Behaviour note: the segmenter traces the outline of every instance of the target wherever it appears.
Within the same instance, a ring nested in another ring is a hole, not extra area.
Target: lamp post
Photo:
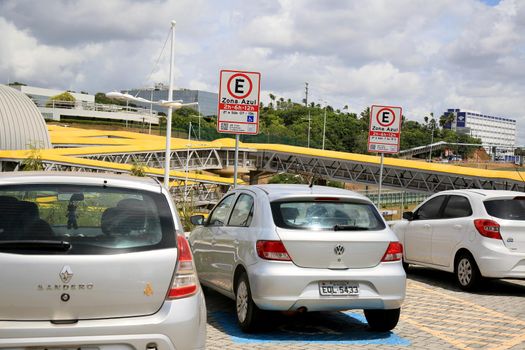
[[[433,112],[430,113],[432,119],[431,120],[432,125],[431,134],[430,150],[429,153],[429,162],[432,162],[432,148],[434,132],[435,123],[434,119]]]
[[[323,151],[325,148],[325,141],[326,123],[326,114],[327,102],[325,101],[323,101],[325,105],[324,110],[323,128],[322,148]]]
[[[171,148],[171,136],[172,114],[172,104],[168,105],[168,110],[166,132],[166,144],[165,161],[164,184],[165,188],[169,190],[169,179]],[[174,68],[173,70],[174,63],[174,49],[175,29],[176,21],[172,20],[171,23],[171,42],[170,59],[169,78],[168,101],[173,101]]]
[[[176,21],[172,20],[171,23],[171,41],[170,60],[169,81],[168,100],[152,101],[140,97],[136,97],[126,93],[125,94],[118,92],[112,92],[106,93],[106,97],[129,101],[134,101],[155,104],[168,108],[166,131],[166,146],[165,157],[164,180],[164,187],[169,190],[169,176],[170,166],[171,144],[171,131],[172,111],[182,107],[198,105],[198,102],[187,103],[185,104],[180,100],[173,101],[174,69],[173,70],[174,62],[174,49],[175,27]]]

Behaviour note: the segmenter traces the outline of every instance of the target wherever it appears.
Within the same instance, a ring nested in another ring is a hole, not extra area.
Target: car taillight
[[[177,262],[177,266],[171,287],[167,295],[167,299],[176,299],[190,296],[196,293],[198,288],[197,285],[197,277],[196,275],[191,252],[188,242],[182,235],[177,235],[178,257]]]
[[[495,239],[499,239],[501,240],[502,238],[500,234],[500,225],[496,222],[492,220],[486,219],[476,219],[475,221],[474,219],[474,224],[478,232],[483,236],[489,238]]]
[[[382,259],[381,258],[381,262],[387,262],[398,261],[402,259],[403,248],[401,243],[399,242],[390,242],[384,255]]]
[[[282,241],[271,241],[259,240],[256,244],[257,255],[263,259],[270,260],[288,261],[292,261]]]

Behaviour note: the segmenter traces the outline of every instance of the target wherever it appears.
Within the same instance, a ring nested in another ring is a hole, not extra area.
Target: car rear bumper
[[[156,344],[158,350],[195,349],[204,349],[206,337],[206,310],[203,295],[200,290],[196,295],[178,300],[166,301],[157,313],[149,316],[96,320],[86,320],[71,324],[53,324],[47,321],[0,321],[0,348],[19,349],[51,348],[56,347],[63,349],[94,348],[98,350],[115,349],[145,350],[148,345]]]
[[[248,270],[249,281],[253,300],[261,309],[270,310],[296,310],[302,307],[306,307],[308,311],[330,311],[354,309],[399,309],[405,297],[406,285],[406,277],[401,262],[382,263],[372,268],[341,270],[302,268],[288,262],[268,262],[264,261],[250,266]],[[319,290],[319,281],[347,281],[356,282],[359,287],[359,295],[339,297],[329,296],[321,296]]]
[[[484,247],[476,258],[476,262],[481,272],[482,276],[492,278],[512,278],[525,279],[525,253],[514,253],[505,248],[489,249],[491,248]]]

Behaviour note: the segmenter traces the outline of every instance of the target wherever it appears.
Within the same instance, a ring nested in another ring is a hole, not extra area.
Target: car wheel
[[[385,332],[389,331],[395,328],[399,320],[400,314],[400,309],[378,310],[364,310],[365,316],[370,328],[374,331]]]
[[[248,278],[246,273],[242,273],[237,283],[235,296],[236,300],[236,313],[239,326],[243,332],[251,332],[256,329],[261,317],[261,311],[255,304],[252,299]]]
[[[456,279],[460,288],[466,291],[472,291],[476,289],[481,279],[481,275],[477,266],[473,258],[470,254],[463,254],[456,260],[455,269],[455,273]]]

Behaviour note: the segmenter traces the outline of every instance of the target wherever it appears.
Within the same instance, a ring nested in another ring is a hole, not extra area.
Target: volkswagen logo
[[[337,255],[343,255],[345,250],[344,246],[343,246],[340,244],[339,244],[334,247],[334,253]]]
[[[63,268],[59,274],[60,278],[61,279],[63,283],[69,283],[71,280],[73,276],[73,274],[72,270],[70,266],[67,265],[63,267]]]

